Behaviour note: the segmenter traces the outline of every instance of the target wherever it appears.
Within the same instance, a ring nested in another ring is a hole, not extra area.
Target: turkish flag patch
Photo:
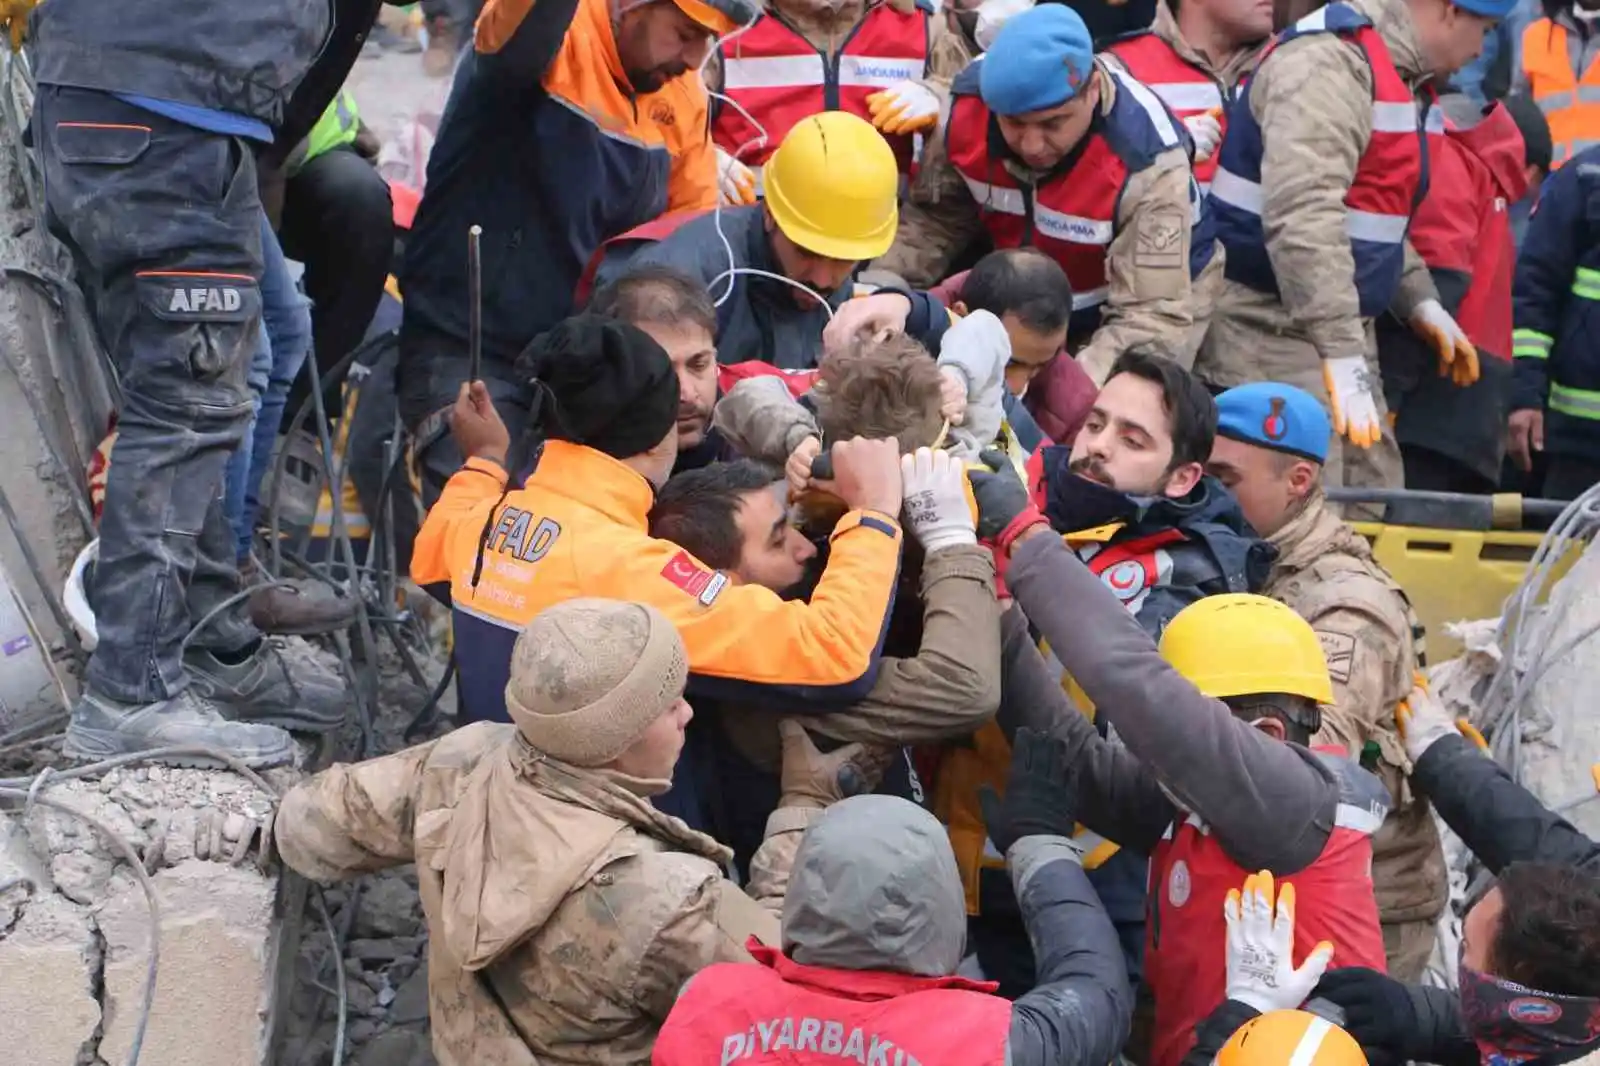
[[[726,577],[720,573],[707,570],[695,561],[686,551],[680,550],[667,563],[661,572],[662,577],[706,606],[710,606],[727,582]]]

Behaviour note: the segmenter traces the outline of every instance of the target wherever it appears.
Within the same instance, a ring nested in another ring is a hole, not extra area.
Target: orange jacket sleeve
[[[424,588],[442,583],[447,586],[452,579],[451,560],[456,554],[451,549],[463,535],[478,536],[486,519],[500,498],[508,480],[508,473],[497,463],[483,458],[470,458],[448,481],[441,495],[427,514],[414,543],[411,570],[411,579]]]
[[[708,210],[715,207],[719,196],[715,155],[709,128],[708,98],[697,77],[686,76],[661,95],[675,95],[672,124],[667,130],[672,154],[672,166],[669,182],[668,211],[693,210]]]
[[[783,599],[765,587],[733,584],[726,575],[711,570],[673,543],[648,539],[622,566],[608,558],[604,578],[593,563],[579,579],[588,587],[606,583],[612,590],[593,594],[644,601],[662,610],[680,630],[689,657],[692,695],[760,702],[763,696],[780,698],[790,710],[795,702],[816,702],[828,709],[863,698],[874,683],[898,575],[902,533],[896,521],[875,513],[852,512],[842,519],[832,537],[829,562],[809,602]]]

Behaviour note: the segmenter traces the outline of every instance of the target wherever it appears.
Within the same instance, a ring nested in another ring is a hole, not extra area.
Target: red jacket
[[[1466,129],[1446,120],[1444,134],[1429,136],[1429,193],[1414,215],[1409,237],[1414,247],[1433,272],[1445,305],[1480,352],[1509,360],[1511,349],[1511,288],[1516,255],[1509,224],[1508,205],[1519,201],[1527,191],[1524,142],[1505,105],[1497,103],[1480,121]]]

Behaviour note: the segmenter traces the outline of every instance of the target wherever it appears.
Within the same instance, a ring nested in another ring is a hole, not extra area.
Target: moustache
[[[1099,483],[1103,485],[1110,486],[1112,482],[1110,475],[1102,463],[1091,456],[1070,462],[1068,468],[1071,473]]]

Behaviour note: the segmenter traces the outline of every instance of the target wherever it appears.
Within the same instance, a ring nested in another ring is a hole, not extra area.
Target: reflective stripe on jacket
[[[1195,1028],[1226,995],[1226,925],[1223,905],[1229,891],[1240,888],[1249,872],[1230,857],[1199,816],[1190,814],[1170,828],[1151,856],[1145,978],[1157,1005],[1151,1059],[1152,1066],[1178,1066],[1194,1041]],[[1379,780],[1343,756],[1343,749],[1316,752],[1341,788],[1334,827],[1318,859],[1304,870],[1280,874],[1280,882],[1296,885],[1294,958],[1303,959],[1319,941],[1328,940],[1335,946],[1333,967],[1366,966],[1383,973],[1386,968],[1384,944],[1371,876],[1373,835],[1382,824],[1388,808],[1388,794]]]
[[[1549,123],[1553,149],[1552,169],[1559,168],[1573,156],[1587,148],[1600,143],[1600,59],[1593,61],[1580,73],[1574,69],[1566,28],[1546,17],[1532,23],[1524,31],[1521,43],[1523,74],[1529,85],[1530,93]]]
[[[931,7],[923,0],[907,14],[884,2],[870,6],[834,57],[822,54],[772,7],[746,32],[731,40],[720,53],[724,94],[749,113],[763,129],[758,129],[736,108],[721,100],[711,128],[716,145],[754,169],[761,168],[792,127],[801,119],[828,110],[844,110],[865,119],[871,118],[865,101],[871,95],[904,81],[916,81],[926,76],[929,51]],[[912,135],[886,136],[904,174],[914,162]]]
[[[1346,230],[1353,256],[1360,314],[1372,318],[1387,310],[1396,295],[1403,270],[1405,239],[1413,211],[1427,190],[1427,168],[1421,116],[1414,96],[1395,66],[1385,42],[1369,20],[1344,3],[1333,3],[1303,18],[1282,35],[1261,61],[1266,64],[1284,43],[1306,34],[1332,32],[1362,48],[1375,82],[1372,133],[1346,197]],[[1223,143],[1210,197],[1219,236],[1226,249],[1225,276],[1260,292],[1277,293],[1277,284],[1267,250],[1261,216],[1263,199],[1261,167],[1264,149],[1262,131],[1250,108],[1250,82],[1228,107],[1229,135]]]
[[[1108,296],[1107,251],[1116,234],[1119,203],[1131,175],[1151,165],[1158,155],[1188,142],[1186,132],[1152,91],[1127,73],[1097,65],[1098,73],[1115,81],[1115,99],[1109,114],[1098,116],[1087,137],[1041,185],[1022,181],[991,150],[994,118],[979,96],[981,57],[955,80],[945,136],[948,159],[972,193],[984,225],[998,249],[1034,245],[1060,263],[1073,285],[1073,310],[1070,330],[1073,334],[1093,332]],[[1190,275],[1196,278],[1215,252],[1211,220],[1197,184],[1192,184]]]
[[[1180,121],[1216,109],[1223,109],[1232,95],[1212,73],[1182,58],[1173,47],[1151,30],[1116,42],[1107,50],[1121,61],[1132,75],[1158,96]],[[1194,172],[1203,192],[1207,192],[1217,165],[1217,156],[1214,152],[1206,161],[1194,163]],[[1225,134],[1226,112],[1218,117]]]

